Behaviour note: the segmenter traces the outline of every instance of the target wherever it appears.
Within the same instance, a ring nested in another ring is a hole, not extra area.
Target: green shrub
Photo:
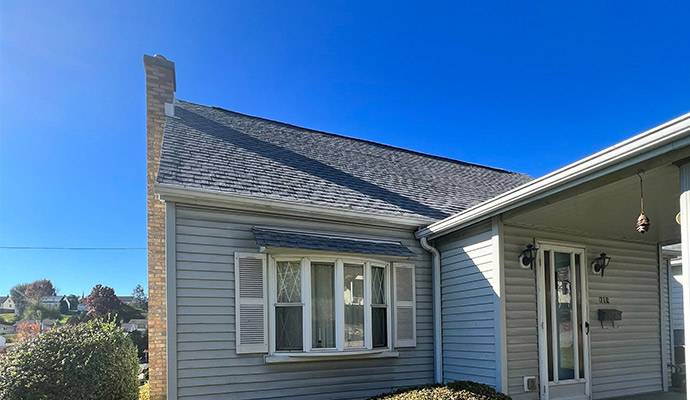
[[[512,399],[508,396],[498,392],[489,386],[469,381],[456,381],[444,385],[436,384],[404,389],[372,397],[368,400],[510,400]]]
[[[69,399],[91,400],[100,399],[136,400],[138,396],[137,384],[138,364],[136,349],[131,341],[114,321],[93,320],[83,324],[63,326],[36,336],[17,346],[6,355],[0,356],[0,399],[8,400]]]

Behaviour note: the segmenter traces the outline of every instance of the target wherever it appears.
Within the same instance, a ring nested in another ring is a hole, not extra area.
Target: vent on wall
[[[537,377],[533,376],[524,376],[523,379],[523,390],[526,392],[534,391],[538,391],[539,390]]]

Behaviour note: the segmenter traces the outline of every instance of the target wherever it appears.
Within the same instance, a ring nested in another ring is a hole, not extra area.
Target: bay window
[[[269,263],[269,328],[272,340],[271,353],[323,353],[373,350],[390,348],[390,269],[388,263],[356,259],[300,258],[276,257]]]

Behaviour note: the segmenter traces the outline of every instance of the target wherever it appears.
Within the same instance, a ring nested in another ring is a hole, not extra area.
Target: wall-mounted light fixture
[[[524,270],[528,268],[533,269],[534,260],[536,259],[538,248],[532,245],[533,244],[528,244],[519,257],[520,265]]]
[[[605,268],[609,265],[611,258],[606,255],[607,254],[602,252],[599,257],[593,260],[591,264],[592,270],[595,275],[600,273],[603,278],[604,272]]]

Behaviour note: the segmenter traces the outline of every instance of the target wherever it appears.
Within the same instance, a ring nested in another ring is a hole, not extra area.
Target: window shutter
[[[416,347],[416,316],[415,279],[414,263],[393,263],[394,277],[395,302],[393,306],[395,310],[395,347]]]
[[[235,252],[235,320],[236,328],[235,337],[237,354],[254,353],[268,353],[268,325],[266,280],[267,274],[266,255],[255,253],[239,253]]]

